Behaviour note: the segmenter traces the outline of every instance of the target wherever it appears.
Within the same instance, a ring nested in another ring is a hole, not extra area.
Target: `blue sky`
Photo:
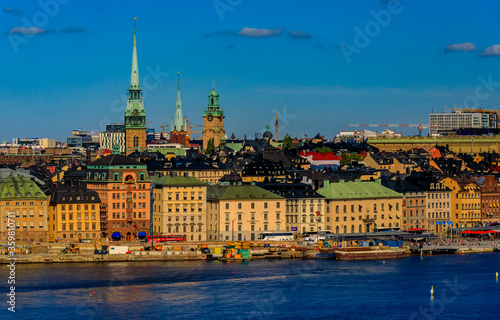
[[[162,122],[168,124],[175,109],[177,72],[181,71],[181,85],[183,108],[192,124],[202,124],[202,116],[213,81],[220,95],[220,103],[226,114],[226,130],[241,138],[246,133],[249,138],[273,121],[276,112],[280,113],[280,137],[287,132],[294,136],[313,135],[319,132],[329,138],[347,128],[346,123],[428,123],[428,112],[477,103],[483,107],[500,108],[500,2],[494,1],[349,1],[292,1],[228,0],[202,1],[93,1],[61,0],[21,1],[1,0],[0,24],[4,31],[0,44],[0,56],[3,68],[0,79],[0,139],[10,141],[14,137],[47,137],[63,140],[74,129],[101,131],[106,123],[123,121],[125,103],[121,100],[129,87],[133,36],[133,18],[137,16],[137,35],[140,75],[149,126],[159,131]],[[417,129],[407,129],[404,134],[414,134]]]

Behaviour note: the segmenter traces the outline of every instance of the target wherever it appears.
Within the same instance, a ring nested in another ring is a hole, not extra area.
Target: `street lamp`
[[[319,234],[320,236],[319,229],[319,220],[321,215],[320,211],[316,211],[316,216],[317,232],[316,241],[316,245],[318,245],[319,241]]]

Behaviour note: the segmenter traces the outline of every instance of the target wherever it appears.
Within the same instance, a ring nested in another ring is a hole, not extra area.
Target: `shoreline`
[[[0,256],[0,264],[8,264],[12,262],[16,264],[42,264],[65,263],[95,263],[118,262],[136,262],[159,261],[198,261],[202,260],[207,261],[219,260],[222,254],[206,254],[199,251],[181,250],[145,251],[134,250],[124,254],[96,254],[88,252],[64,254],[60,253],[45,253],[22,255],[15,255],[11,256],[5,255]],[[251,257],[253,260],[262,259],[270,260],[275,259],[306,259],[305,251],[314,255],[308,259],[316,259],[314,256],[320,251],[315,247],[288,248],[286,247],[273,247],[271,248],[251,250]],[[445,255],[455,255],[487,253],[494,252],[495,246],[473,246],[460,246],[461,248],[454,253],[424,253],[423,256],[427,257]],[[397,248],[380,247],[367,247],[365,251],[374,253],[378,251],[390,250],[397,251]],[[403,249],[405,253],[403,258],[410,256],[420,255],[420,253],[412,252],[408,247]]]

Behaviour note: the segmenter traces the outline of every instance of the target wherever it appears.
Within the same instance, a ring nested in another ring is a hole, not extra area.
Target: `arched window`
[[[133,141],[133,147],[138,147],[139,145],[139,140],[138,136],[134,136]]]

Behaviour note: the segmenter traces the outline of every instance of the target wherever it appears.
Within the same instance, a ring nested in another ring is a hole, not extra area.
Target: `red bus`
[[[163,242],[180,242],[185,241],[185,240],[184,236],[180,235],[153,235],[155,236],[148,235],[147,238],[147,242],[150,243],[153,238],[153,240],[154,243]]]

